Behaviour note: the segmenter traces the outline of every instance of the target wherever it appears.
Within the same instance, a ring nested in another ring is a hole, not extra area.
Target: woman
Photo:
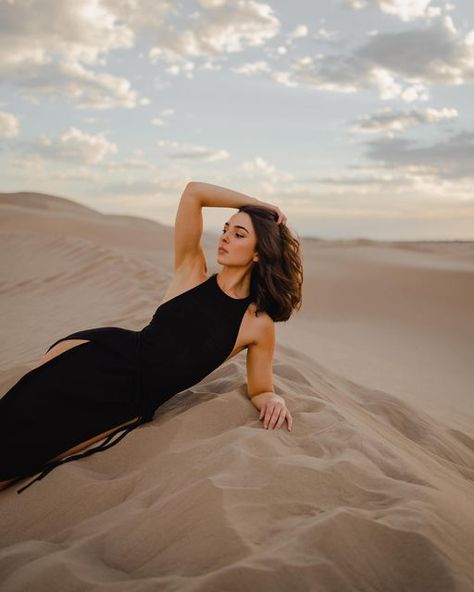
[[[175,394],[197,383],[224,362],[246,348],[248,394],[266,428],[280,428],[285,420],[290,431],[293,421],[284,399],[272,390],[272,360],[275,342],[275,322],[288,320],[293,310],[300,308],[303,276],[298,240],[292,236],[286,226],[286,218],[279,208],[241,193],[206,183],[189,182],[182,194],[175,221],[175,249],[174,276],[150,323],[139,332],[117,327],[100,327],[75,332],[55,342],[32,370],[23,376],[0,400],[0,489],[40,472],[39,476],[18,492],[45,476],[58,465],[109,448],[140,424],[151,421],[156,408]],[[218,246],[218,262],[223,266],[219,272],[208,277],[206,261],[200,243],[203,228],[202,207],[225,207],[239,209],[224,225]],[[100,446],[76,453],[105,438]],[[122,431],[118,439],[111,439]]]

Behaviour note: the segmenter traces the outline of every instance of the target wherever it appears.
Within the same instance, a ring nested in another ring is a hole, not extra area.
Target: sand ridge
[[[0,589],[10,591],[52,589],[60,582],[61,590],[173,590],[194,591],[289,590],[348,591],[357,590],[467,592],[474,589],[474,453],[473,410],[467,387],[471,366],[472,305],[474,293],[473,244],[394,245],[375,241],[321,241],[304,239],[305,276],[303,308],[289,321],[278,325],[278,340],[274,360],[274,388],[285,398],[294,418],[294,430],[265,430],[246,394],[245,354],[239,354],[196,385],[176,395],[157,410],[153,421],[129,434],[120,444],[102,453],[60,467],[19,496],[14,488],[0,493]],[[67,200],[49,199],[47,209],[31,205],[52,196],[5,197],[0,193],[1,273],[0,293],[4,324],[0,355],[1,396],[55,339],[80,328],[115,325],[137,330],[148,322],[172,275],[172,229],[126,217],[118,218],[69,206]],[[433,379],[450,386],[450,392],[434,390],[422,367],[431,360]],[[205,243],[210,272],[216,271],[214,237],[207,235]]]

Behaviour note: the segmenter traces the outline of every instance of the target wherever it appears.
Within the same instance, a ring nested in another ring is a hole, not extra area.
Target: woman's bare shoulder
[[[275,334],[275,322],[266,311],[259,311],[257,316],[257,309],[256,305],[253,301],[249,306],[247,311],[248,317],[248,344],[255,343],[262,340],[272,339]]]

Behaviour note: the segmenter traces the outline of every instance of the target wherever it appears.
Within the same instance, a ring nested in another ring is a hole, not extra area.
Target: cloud
[[[397,16],[403,21],[410,21],[419,18],[431,18],[441,15],[441,8],[430,6],[432,0],[345,0],[345,5],[353,9],[359,10],[368,7],[375,7],[385,13]]]
[[[265,61],[261,60],[255,62],[245,63],[230,69],[235,72],[246,75],[253,75],[257,74],[261,72],[266,72],[271,71],[269,64]]]
[[[370,36],[367,42],[351,53],[319,54],[297,58],[292,61],[289,72],[285,73],[280,72],[273,77],[280,82],[287,84],[303,84],[324,90],[350,93],[368,89],[377,89],[382,99],[399,98],[408,102],[415,100],[426,100],[428,96],[427,85],[436,84],[457,85],[474,80],[474,37],[471,33],[464,36],[457,32],[449,16],[420,27],[394,33],[380,33]]]
[[[141,32],[152,33],[159,32],[169,18],[178,14],[177,3],[172,0],[93,0],[92,4],[100,3],[104,5],[111,14],[113,14],[117,22],[122,22],[136,35]],[[77,0],[75,1],[91,3],[92,0]]]
[[[19,122],[17,117],[11,113],[0,111],[0,137],[5,138],[9,138],[16,137],[19,132]]]
[[[287,38],[287,43],[291,43],[294,39],[297,39],[302,37],[306,37],[308,34],[308,27],[304,24],[300,24],[288,33]]]
[[[382,138],[368,142],[366,155],[370,160],[375,161],[388,168],[403,170],[422,176],[431,176],[440,179],[455,179],[460,180],[474,178],[474,132],[463,131],[428,145],[423,146],[418,144],[414,141],[402,138]]]
[[[60,0],[18,0],[14,2],[0,2],[0,76],[3,82],[18,85],[27,96],[52,95],[66,96],[80,107],[102,109],[121,107],[135,107],[140,103],[137,92],[132,90],[127,79],[96,71],[91,67],[105,65],[105,57],[111,50],[131,48],[134,44],[135,34],[129,23],[117,17],[121,10],[125,15],[127,2],[123,1],[107,2],[96,0],[81,0],[73,2],[64,2]]]
[[[174,141],[159,140],[157,143],[159,147],[171,147],[174,151],[166,153],[168,158],[176,160],[200,160],[213,162],[215,161],[228,159],[230,155],[227,150],[223,149],[217,150],[201,145],[184,144]]]
[[[314,39],[319,40],[326,41],[330,41],[334,42],[338,36],[338,32],[336,31],[330,31],[323,27],[320,27],[313,36]]]
[[[422,28],[392,33],[380,34],[372,37],[368,43],[357,51],[356,55],[359,59],[366,60],[407,79],[421,82],[447,84],[457,84],[474,80],[474,40],[467,35],[463,38],[456,30],[450,16]]]
[[[391,133],[402,131],[406,129],[416,127],[425,124],[437,123],[444,120],[450,120],[458,117],[458,113],[456,109],[445,108],[438,110],[430,108],[414,108],[408,111],[397,111],[387,108],[379,111],[372,115],[367,115],[359,117],[352,129],[359,132],[374,133],[382,132]]]
[[[31,148],[36,153],[51,159],[58,159],[76,162],[83,164],[96,164],[102,162],[106,156],[117,152],[117,146],[113,143],[108,141],[102,133],[96,134],[92,134],[86,133],[74,127],[70,127],[62,132],[57,138],[52,139],[46,136],[42,136]]]
[[[114,13],[110,11],[104,3],[98,1],[86,0],[75,2],[64,2],[60,0],[18,0],[14,2],[2,2],[0,6],[0,22],[2,63],[19,65],[35,63],[39,64],[50,63],[54,54],[67,60],[91,64],[99,63],[102,54],[113,49],[133,46],[134,36],[133,31],[125,24],[117,21]]]
[[[260,182],[260,191],[269,194],[274,194],[282,189],[282,185],[294,179],[293,175],[284,171],[279,170],[276,166],[268,162],[258,155],[252,160],[244,161],[239,168],[250,178]]]
[[[131,108],[135,107],[139,104],[147,104],[147,99],[139,99],[137,92],[131,89],[130,83],[127,79],[114,76],[104,72],[96,73],[86,68],[77,62],[63,63],[50,63],[40,68],[34,67],[29,68],[24,66],[20,69],[10,73],[9,80],[16,83],[32,96],[44,95],[45,96],[56,95],[69,98],[81,109],[90,108],[100,110],[122,107]]]
[[[151,119],[152,126],[153,125],[160,126],[164,126],[168,124],[168,122],[163,118],[167,118],[174,114],[174,109],[170,108],[166,108],[168,109],[164,109],[160,112],[161,117],[155,117]]]
[[[203,7],[208,9],[211,8],[215,8],[220,7],[226,4],[227,0],[198,0],[198,3]]]
[[[251,47],[261,46],[269,39],[275,36],[279,30],[280,23],[273,13],[269,5],[250,0],[241,0],[237,3],[213,2],[200,3],[209,10],[203,15],[197,15],[191,28],[178,32],[170,25],[160,30],[160,45],[152,48],[148,54],[153,63],[160,60],[173,65],[176,71],[186,70],[189,74],[194,66],[193,60],[200,57],[211,58],[217,58],[224,54],[238,52]]]

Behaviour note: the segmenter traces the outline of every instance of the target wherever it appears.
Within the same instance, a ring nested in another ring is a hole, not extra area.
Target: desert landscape
[[[287,322],[277,324],[277,345],[273,363],[275,391],[284,397],[294,419],[293,431],[264,429],[246,393],[245,356],[243,351],[192,388],[178,394],[158,409],[152,422],[135,430],[111,450],[61,466],[19,496],[15,487],[0,492],[0,582],[2,591],[59,589],[63,591],[265,591],[310,590],[342,592],[356,590],[429,592],[468,591],[474,590],[474,309],[474,242],[462,241],[430,241],[321,240],[301,237],[304,266],[303,307]],[[31,193],[1,193],[0,198],[2,336],[0,344],[1,396],[26,372],[57,338],[86,327],[115,326],[138,330],[149,322],[172,276],[173,227],[133,216],[104,214],[63,197]],[[206,231],[203,241],[210,273],[218,270],[215,250],[218,236]]]

